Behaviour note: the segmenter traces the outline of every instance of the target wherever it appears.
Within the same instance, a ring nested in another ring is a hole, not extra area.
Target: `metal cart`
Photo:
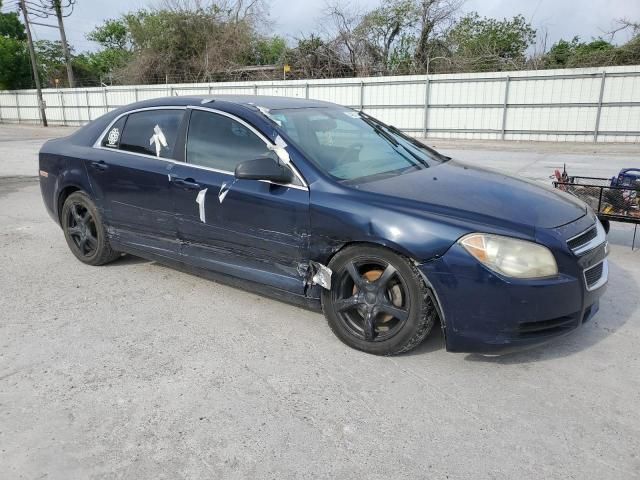
[[[553,182],[554,187],[572,194],[584,201],[594,210],[608,233],[611,221],[635,224],[634,231],[632,249],[635,249],[637,228],[640,223],[640,183],[632,182],[626,185],[617,182],[618,177],[610,178],[575,176],[568,176],[565,171]]]

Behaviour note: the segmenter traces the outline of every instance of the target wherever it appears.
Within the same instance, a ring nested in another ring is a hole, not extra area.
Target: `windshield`
[[[348,182],[368,181],[428,168],[448,159],[411,138],[367,115],[343,108],[307,108],[297,109],[270,110],[269,115],[289,136],[311,161],[324,172],[341,181]]]

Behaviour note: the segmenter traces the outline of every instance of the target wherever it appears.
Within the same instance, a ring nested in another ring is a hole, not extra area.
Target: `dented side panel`
[[[307,190],[250,180],[237,180],[230,174],[200,168],[186,164],[175,164],[173,173],[176,177],[192,179],[200,189],[186,189],[174,184],[171,188],[176,217],[178,237],[182,243],[181,251],[184,261],[201,268],[208,268],[250,280],[262,282],[275,287],[299,293],[304,292],[309,241],[309,194]],[[306,266],[301,273],[300,264]],[[204,188],[208,193],[202,195]]]
[[[453,241],[464,233],[469,228],[452,222],[448,223],[427,218],[417,218],[415,211],[404,213],[401,208],[394,209],[392,204],[378,204],[359,199],[359,192],[346,192],[338,195],[334,192],[326,192],[316,189],[311,189],[311,238],[310,253],[311,259],[326,264],[336,252],[348,244],[362,242],[380,245],[394,250],[415,260],[422,261],[442,255],[451,245]]]

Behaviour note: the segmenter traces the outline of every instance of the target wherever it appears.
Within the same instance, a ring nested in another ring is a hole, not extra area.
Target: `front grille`
[[[601,262],[596,265],[584,271],[585,280],[588,288],[594,286],[602,277],[604,269],[604,262]]]
[[[597,229],[595,225],[593,227],[579,235],[566,242],[571,250],[575,250],[581,247],[589,242],[594,239],[597,235]]]
[[[576,315],[564,316],[542,321],[526,322],[520,323],[518,326],[517,332],[520,337],[545,336],[558,333],[575,328],[578,324],[578,319]]]

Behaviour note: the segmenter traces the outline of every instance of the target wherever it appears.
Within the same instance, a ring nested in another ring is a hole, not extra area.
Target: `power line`
[[[71,63],[71,56],[69,47],[66,36],[63,18],[69,17],[74,11],[76,0],[12,0],[20,2],[18,6],[23,10],[25,22],[30,22],[35,25],[53,28],[57,28],[59,31],[66,65],[69,87],[75,87],[75,81],[73,69]],[[53,15],[57,20],[58,26],[29,20],[29,14],[38,18],[47,19]]]
[[[28,42],[31,64],[37,91],[38,105],[42,123],[45,128],[48,124],[45,109],[45,105],[43,100],[35,52],[29,22],[29,16],[25,0],[20,0],[20,5],[24,18]]]

